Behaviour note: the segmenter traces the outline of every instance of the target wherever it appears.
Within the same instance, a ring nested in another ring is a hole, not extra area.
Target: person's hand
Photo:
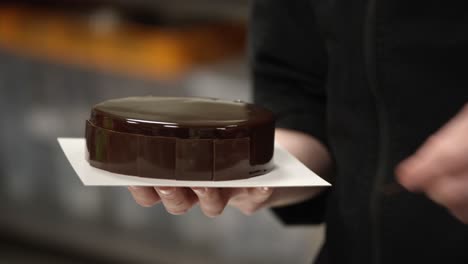
[[[128,187],[136,202],[142,206],[148,207],[156,204],[162,202],[167,211],[174,215],[180,215],[185,213],[191,209],[195,204],[199,203],[201,209],[206,216],[213,217],[220,215],[228,204],[233,206],[240,210],[244,214],[249,215],[262,208],[273,194],[273,188],[207,188],[203,187],[199,188],[154,187]]]
[[[414,155],[405,160],[397,167],[396,172],[399,181],[403,186],[411,191],[421,191],[434,201],[448,208],[452,214],[464,223],[468,225],[468,103],[459,114],[458,114],[442,128],[427,140]]]
[[[325,188],[321,187],[271,188],[204,188],[206,187],[194,188],[166,187],[128,187],[128,188],[136,202],[143,207],[149,207],[162,202],[167,212],[174,215],[181,215],[186,213],[195,205],[199,203],[201,209],[204,214],[209,217],[215,217],[220,215],[224,210],[227,205],[233,206],[246,215],[250,215],[265,207],[278,206],[304,200],[320,193]]]
[[[303,187],[289,188],[186,188],[164,187],[130,187],[128,188],[136,202],[142,206],[149,207],[161,202],[169,213],[176,215],[180,215],[185,213],[198,203],[204,214],[211,217],[219,216],[227,205],[233,206],[245,214],[249,215],[262,208],[274,206],[280,206],[299,202],[310,198],[321,192],[324,188],[307,188]],[[281,129],[276,129],[276,141],[280,142],[283,147],[307,166],[323,176],[326,176],[331,167],[331,157],[327,150],[320,142],[308,135],[296,131]]]

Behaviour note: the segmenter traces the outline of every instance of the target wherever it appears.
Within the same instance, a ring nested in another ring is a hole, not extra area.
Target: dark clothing
[[[307,1],[259,0],[253,2],[250,36],[250,55],[253,72],[255,101],[278,113],[278,126],[302,131],[316,137],[329,147],[335,161],[336,178],[330,191],[317,199],[300,204],[275,210],[286,223],[304,224],[325,221],[327,225],[325,248],[321,255],[322,263],[392,263],[468,263],[468,227],[455,219],[447,210],[420,194],[415,194],[396,188],[394,169],[397,164],[412,153],[433,133],[457,113],[468,100],[468,11],[466,1],[350,0],[313,0]]]

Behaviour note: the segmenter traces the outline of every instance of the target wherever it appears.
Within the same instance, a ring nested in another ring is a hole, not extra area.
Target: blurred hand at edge
[[[451,120],[443,127],[433,135],[427,139],[425,143],[418,149],[416,153],[401,163],[396,170],[396,174],[399,181],[404,187],[411,191],[418,192],[423,192],[431,199],[437,203],[445,207],[457,218],[464,223],[468,225],[468,103],[464,108]]]

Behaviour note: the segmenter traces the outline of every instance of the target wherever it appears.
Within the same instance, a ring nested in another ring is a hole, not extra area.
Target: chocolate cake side
[[[237,101],[233,102],[209,98],[150,97],[134,97],[105,101],[93,107],[90,120],[86,121],[86,135],[87,159],[91,166],[112,172],[142,177],[181,180],[216,181],[242,179],[261,175],[272,169],[272,163],[274,144],[274,116],[269,110],[255,105]]]

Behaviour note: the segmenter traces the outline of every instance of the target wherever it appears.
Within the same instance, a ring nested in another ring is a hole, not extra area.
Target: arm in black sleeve
[[[250,20],[249,43],[249,55],[252,71],[254,94],[255,102],[272,110],[277,116],[277,127],[292,129],[306,133],[320,140],[323,144],[327,145],[326,130],[326,98],[325,83],[327,71],[327,54],[316,28],[314,12],[309,1],[253,0]],[[325,208],[326,193],[314,199],[298,204],[282,208],[277,208],[273,210],[284,222],[293,224],[316,223],[322,221]]]

